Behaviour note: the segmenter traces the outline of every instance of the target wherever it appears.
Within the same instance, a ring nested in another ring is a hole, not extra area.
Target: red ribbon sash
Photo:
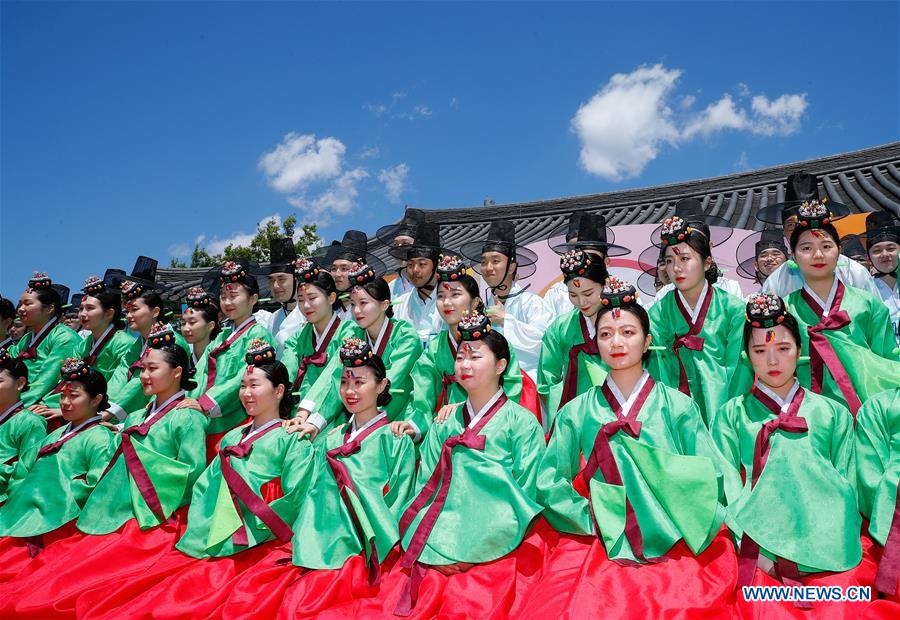
[[[354,454],[360,450],[362,442],[375,431],[389,424],[386,416],[363,431],[352,440],[350,440],[350,426],[345,433],[343,444],[326,452],[326,459],[333,473],[342,499],[350,515],[357,533],[362,544],[365,544],[365,535],[360,524],[360,520],[347,494],[348,490],[359,496],[348,468],[340,459]],[[368,583],[373,586],[380,584],[381,569],[376,546],[373,540],[369,547],[368,570]]]
[[[252,327],[257,324],[255,318],[250,317],[240,329],[234,332],[224,341],[209,353],[207,367],[207,382],[204,391],[207,391],[214,385],[216,377],[216,358],[222,353],[226,351],[242,336]]]
[[[590,481],[599,468],[607,484],[622,486],[623,482],[620,471],[613,455],[610,442],[611,437],[622,430],[634,438],[639,438],[642,425],[637,418],[655,383],[653,379],[648,377],[627,417],[622,415],[622,407],[606,383],[601,388],[602,393],[617,419],[602,426],[596,436],[594,445],[582,474],[586,488],[590,490]],[[654,563],[660,559],[649,559],[644,556],[642,534],[632,504],[626,496],[626,517],[624,533],[634,554],[641,562]],[[627,560],[615,560],[618,564],[629,565],[635,564]],[[600,528],[592,512],[592,517],[599,538]]]
[[[807,328],[810,341],[811,388],[814,393],[821,394],[825,366],[827,366],[846,401],[855,421],[861,403],[850,378],[827,336],[822,332],[841,329],[852,322],[847,312],[839,309],[846,289],[839,279],[837,289],[828,316],[823,318],[823,310],[805,289],[801,289],[801,295],[804,300],[820,319],[819,323]]]
[[[599,350],[595,338],[590,337],[585,317],[579,313],[579,322],[581,330],[583,343],[572,346],[568,354],[568,364],[564,380],[564,384],[559,406],[560,409],[577,395],[578,375],[578,357],[579,353],[595,356],[599,355]]]
[[[95,420],[82,428],[78,431],[62,438],[50,444],[42,446],[39,451],[36,458],[39,459],[45,456],[56,452],[67,442],[89,429],[99,424],[101,420]]]
[[[754,385],[752,395],[771,412],[776,416],[762,425],[756,439],[752,468],[751,489],[754,487],[765,466],[769,454],[771,434],[777,430],[792,433],[803,433],[808,432],[807,420],[797,415],[805,395],[803,388],[799,388],[792,400],[787,411],[782,413],[778,404]],[[759,545],[744,532],[741,540],[738,564],[738,588],[751,584],[757,566],[759,554]],[[786,586],[801,585],[797,564],[783,558],[776,558],[776,574]],[[806,607],[809,603],[795,605],[799,607]]]
[[[111,470],[120,455],[124,455],[126,467],[143,498],[154,515],[161,522],[166,522],[164,511],[155,488],[143,464],[138,457],[132,442],[132,435],[146,437],[152,426],[159,422],[183,400],[183,396],[168,404],[154,416],[152,420],[124,429],[121,441],[103,473],[101,479]]]
[[[393,322],[388,318],[386,318],[387,324],[385,331],[382,336],[381,340],[375,352],[379,357],[383,357],[384,352],[389,341],[393,330],[394,326]]]
[[[685,368],[679,352],[682,347],[695,351],[703,351],[704,339],[698,336],[704,325],[715,289],[713,286],[709,286],[705,297],[701,305],[696,322],[692,322],[690,315],[677,292],[674,294],[677,307],[683,318],[689,327],[688,332],[682,335],[676,335],[672,347],[679,364],[679,390],[686,395],[691,396],[689,383]]]
[[[26,360],[34,359],[37,354],[37,348],[48,336],[55,328],[58,321],[59,320],[55,317],[50,320],[41,334],[37,338],[33,339],[30,345],[23,351],[18,354],[17,359]]]
[[[309,356],[303,356],[300,363],[297,374],[292,387],[293,391],[299,390],[309,366],[323,367],[327,362],[327,347],[335,334],[341,321],[337,317],[322,340],[316,346],[314,328],[311,332],[311,338],[313,342],[314,353]]]
[[[275,424],[246,441],[242,441],[235,445],[222,448],[219,452],[221,470],[224,480],[228,487],[238,515],[242,524],[232,536],[233,544],[245,546],[249,544],[245,523],[237,500],[243,503],[251,513],[260,519],[281,542],[285,543],[292,539],[293,532],[290,526],[273,510],[269,504],[258,495],[231,465],[231,458],[244,459],[252,452],[253,443],[270,432],[280,428],[280,424]],[[244,435],[249,432],[249,426]]]
[[[900,487],[898,487],[897,497],[891,527],[888,534],[876,575],[875,584],[877,591],[891,595],[897,594],[898,577],[900,579]]]
[[[88,366],[92,366],[103,349],[105,347],[115,334],[116,330],[112,329],[96,343],[96,348],[93,347],[95,351],[82,359]],[[55,394],[61,392],[65,384],[65,380],[61,380],[50,393]]]
[[[485,414],[474,427],[465,429],[462,433],[448,437],[443,444],[438,463],[425,485],[401,518],[399,525],[400,533],[402,537],[415,518],[423,509],[431,497],[437,494],[413,534],[408,547],[404,552],[400,561],[402,567],[411,569],[409,579],[395,610],[395,615],[408,616],[415,605],[418,594],[418,589],[426,569],[417,561],[444,506],[452,480],[452,451],[459,446],[475,450],[484,450],[486,438],[479,433],[508,400],[504,393]]]

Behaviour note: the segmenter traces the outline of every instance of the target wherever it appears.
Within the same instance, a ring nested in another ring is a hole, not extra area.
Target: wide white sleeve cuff
[[[110,402],[109,405],[108,410],[117,420],[122,421],[127,417],[127,412],[125,412],[123,408],[117,404]]]
[[[327,420],[323,416],[318,413],[312,413],[307,419],[307,423],[314,425],[320,433],[324,429],[327,424]]]
[[[304,399],[299,403],[299,408],[307,411],[312,412],[318,407],[315,402],[309,399]]]
[[[407,420],[407,421],[415,432],[413,439],[414,443],[418,443],[422,441],[423,436],[419,428],[415,422],[411,420]]]
[[[210,418],[218,418],[222,416],[222,413],[220,407],[216,401],[207,394],[203,394],[198,400],[204,410]]]

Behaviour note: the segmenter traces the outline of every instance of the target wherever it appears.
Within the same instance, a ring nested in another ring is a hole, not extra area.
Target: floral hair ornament
[[[64,381],[74,381],[86,377],[90,372],[90,367],[83,359],[75,357],[70,357],[65,359],[61,366],[60,375]]]
[[[307,257],[296,258],[294,262],[294,272],[295,276],[302,286],[306,283],[312,282],[319,274],[321,270],[318,264],[314,261]]]
[[[264,365],[273,363],[276,359],[276,352],[270,343],[260,339],[253,339],[249,344],[247,351],[245,355],[245,360],[249,368],[251,373],[254,366]]]
[[[457,333],[460,339],[464,342],[469,342],[481,339],[493,330],[489,319],[482,313],[475,311],[469,312],[464,312],[457,327]]]
[[[340,350],[340,356],[343,366],[348,367],[360,367],[367,363],[375,355],[368,343],[360,338],[350,337],[343,340]]]
[[[779,296],[765,293],[757,293],[750,296],[746,306],[745,319],[755,328],[772,328],[783,323],[787,315],[788,311],[784,302]],[[769,334],[767,334],[766,341],[769,342]]]
[[[832,223],[833,219],[832,215],[826,204],[826,199],[818,200],[804,201],[799,208],[797,226],[808,229],[815,230]]]
[[[364,262],[358,261],[351,268],[348,278],[352,286],[362,286],[374,281],[376,279],[376,275],[374,269]]]
[[[458,255],[452,254],[440,254],[438,262],[436,272],[440,281],[445,283],[459,280],[462,276],[466,274],[466,267],[462,260]]]
[[[620,317],[621,309],[636,305],[638,302],[638,292],[634,286],[614,276],[610,276],[601,291],[600,296],[600,300],[603,307],[608,308],[613,308],[614,317],[618,319]]]
[[[147,338],[147,346],[156,349],[175,344],[176,338],[173,328],[168,324],[157,322],[151,330]]]
[[[121,289],[123,296],[125,296],[128,301],[133,301],[142,295],[145,290],[144,286],[141,284],[131,280],[124,280],[121,285]]]
[[[660,230],[661,241],[663,246],[674,246],[685,241],[692,232],[700,232],[690,225],[687,221],[676,215],[665,219]]]
[[[560,257],[560,269],[566,283],[575,280],[576,287],[580,288],[580,283],[575,279],[583,277],[601,284],[604,282],[607,276],[605,266],[601,257],[579,249],[574,249],[568,251]]]
[[[92,275],[84,280],[82,291],[85,295],[94,296],[104,292],[107,288],[105,283],[98,275]]]
[[[28,285],[28,289],[31,291],[46,289],[51,288],[52,282],[48,275],[44,272],[35,271],[29,280]]]
[[[186,302],[189,307],[194,309],[198,309],[212,305],[212,299],[208,292],[202,287],[196,286],[190,288],[186,297]]]

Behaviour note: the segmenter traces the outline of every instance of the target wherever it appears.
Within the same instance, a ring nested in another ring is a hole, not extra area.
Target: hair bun
[[[752,327],[759,328],[770,328],[782,323],[788,314],[788,310],[782,298],[776,295],[760,292],[750,296],[746,305],[745,315],[745,319]]]
[[[70,357],[65,359],[61,366],[60,374],[63,380],[74,381],[86,377],[90,372],[90,367],[83,359],[75,357]]]
[[[454,254],[440,254],[437,264],[436,272],[440,281],[445,282],[449,282],[457,280],[467,273],[465,264],[459,256]]]
[[[349,367],[358,367],[367,363],[370,359],[374,357],[374,353],[368,343],[360,338],[350,337],[343,340],[340,350],[340,357],[343,365]]]
[[[276,360],[276,353],[274,348],[267,342],[260,339],[253,339],[249,344],[248,349],[245,355],[245,360],[248,365],[256,366],[270,364]]]
[[[366,263],[358,260],[352,267],[348,276],[352,286],[363,286],[375,280],[376,276],[374,269]]]
[[[98,275],[92,275],[84,280],[82,291],[85,295],[95,296],[105,291],[107,287],[104,281]]]
[[[147,346],[158,349],[163,347],[172,345],[176,343],[176,336],[174,331],[170,325],[162,322],[158,322],[152,327],[147,339]]]
[[[601,291],[600,295],[601,303],[604,307],[621,308],[637,305],[639,295],[636,289],[633,285],[614,276],[610,276]]]
[[[47,289],[51,288],[52,284],[52,281],[46,273],[35,271],[31,279],[29,279],[28,288],[32,290]]]
[[[457,326],[457,333],[462,341],[472,341],[479,340],[492,331],[492,327],[490,321],[487,316],[479,312],[464,312],[460,321]]]

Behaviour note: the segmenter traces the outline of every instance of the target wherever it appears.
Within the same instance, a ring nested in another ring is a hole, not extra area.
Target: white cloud
[[[291,132],[285,136],[281,143],[273,150],[264,154],[259,161],[259,166],[266,175],[268,184],[277,191],[284,193],[301,191],[313,182],[329,179],[340,173],[341,165],[346,148],[342,142],[332,137],[318,139],[312,134],[298,134]]]
[[[260,157],[259,166],[265,174],[270,187],[283,194],[290,204],[302,210],[320,224],[329,222],[332,215],[347,215],[355,206],[355,201],[358,196],[357,184],[370,175],[364,167],[345,169],[346,146],[339,140],[333,137],[318,139],[313,134],[298,134],[293,132],[286,135],[280,144]]]
[[[587,171],[612,180],[638,175],[651,160],[655,159],[663,143],[675,143],[680,135],[672,120],[672,113],[666,102],[681,72],[677,70],[669,70],[658,64],[651,67],[643,66],[631,73],[614,75],[605,86],[586,103],[580,106],[571,122],[572,128],[581,140],[580,163]]]
[[[177,243],[169,246],[168,249],[169,255],[173,257],[180,258],[186,257],[190,255],[192,251],[192,247],[185,243]]]
[[[734,166],[736,170],[741,172],[753,169],[749,162],[747,154],[745,151],[742,151],[738,160],[734,162]]]
[[[458,109],[459,105],[459,101],[457,97],[453,96],[455,97],[452,97],[449,104],[452,109]]]
[[[389,200],[395,203],[399,203],[402,192],[406,189],[406,180],[408,175],[409,169],[406,163],[402,163],[393,167],[380,170],[377,179],[384,185],[386,194]]]
[[[652,66],[642,66],[630,73],[615,74],[589,101],[580,106],[571,121],[571,128],[581,141],[580,164],[587,172],[615,181],[639,175],[648,163],[655,159],[666,145],[674,147],[697,138],[709,138],[724,131],[743,131],[762,136],[783,136],[797,132],[808,105],[806,94],[784,94],[773,100],[761,95],[753,96],[749,110],[737,103],[730,94],[725,94],[699,112],[690,113],[696,97],[691,94],[676,98],[675,90],[682,71],[657,64]],[[741,97],[750,96],[747,84],[739,83],[738,90]],[[679,108],[678,114],[672,110],[673,106]]]
[[[221,254],[227,246],[232,245],[247,246],[253,239],[256,235],[256,228],[251,232],[235,232],[229,237],[224,239],[220,239],[216,236],[204,245],[206,249],[210,254]],[[280,214],[275,214],[263,218],[258,222],[257,226],[261,226],[270,221],[274,221],[276,225],[281,225],[282,219]],[[205,240],[205,236],[200,236],[197,240],[198,244],[202,245]]]
[[[380,155],[380,151],[379,147],[375,146],[367,146],[362,149],[359,155],[359,159],[366,159],[375,158]]]
[[[776,99],[771,101],[762,95],[754,96],[752,100],[752,108],[754,115],[754,133],[770,136],[777,135],[789,135],[799,130],[802,117],[808,106],[806,94],[782,95]]]

